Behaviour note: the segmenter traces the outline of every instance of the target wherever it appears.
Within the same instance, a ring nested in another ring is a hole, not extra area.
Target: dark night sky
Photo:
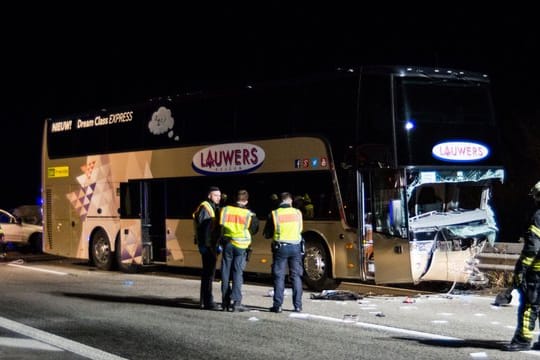
[[[533,9],[505,10],[489,14],[483,10],[471,12],[454,8],[427,13],[423,9],[397,9],[395,5],[381,6],[378,11],[351,7],[337,3],[329,7],[270,5],[249,8],[203,5],[199,8],[181,9],[171,7],[112,10],[108,8],[73,10],[36,9],[23,17],[4,13],[2,22],[3,92],[0,116],[2,125],[3,175],[0,190],[0,209],[38,201],[40,181],[40,148],[44,118],[88,111],[108,106],[130,104],[154,97],[213,87],[229,87],[259,80],[289,77],[316,70],[327,70],[350,64],[395,64],[445,66],[489,73],[492,78],[497,109],[501,121],[510,123],[523,114],[538,121],[539,114],[537,76],[539,44],[538,28]]]

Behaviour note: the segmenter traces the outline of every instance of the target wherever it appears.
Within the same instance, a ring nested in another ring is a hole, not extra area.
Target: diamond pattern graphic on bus
[[[96,161],[92,161],[87,164],[82,166],[81,165],[81,170],[85,173],[88,179],[90,179],[93,170],[95,165]]]
[[[128,227],[128,235],[124,239],[122,244],[121,259],[123,263],[141,263],[142,248],[141,244],[137,240],[140,236],[140,225],[141,224],[137,223],[138,226],[132,226]]]
[[[86,164],[79,166],[83,174],[76,178],[80,188],[66,195],[70,202],[82,221],[84,221],[89,213],[97,209],[108,210],[114,208],[112,203],[114,198],[114,193],[109,181],[111,176],[110,161],[108,156],[94,156],[88,158]]]
[[[167,229],[166,234],[167,261],[184,261],[184,254],[180,245],[180,243],[177,237],[177,234],[186,233],[179,230],[180,222],[179,220],[174,220],[170,219],[166,221],[166,227]]]
[[[74,192],[67,194],[67,196],[72,205],[81,218],[81,220],[85,220],[89,208],[94,191],[96,184],[90,184],[92,185],[82,187],[78,192]]]

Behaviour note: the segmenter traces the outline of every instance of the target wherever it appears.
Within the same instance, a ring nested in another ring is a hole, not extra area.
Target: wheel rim
[[[313,281],[317,281],[321,279],[325,276],[326,269],[325,256],[322,249],[318,247],[313,246],[309,246],[306,250],[304,260],[304,266],[307,277]]]
[[[93,247],[94,251],[93,252],[95,261],[100,264],[107,264],[111,253],[110,246],[108,241],[105,237],[100,235],[96,237],[93,243]]]

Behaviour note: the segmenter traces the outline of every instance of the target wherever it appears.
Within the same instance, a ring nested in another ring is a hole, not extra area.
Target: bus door
[[[165,186],[163,181],[147,180],[143,180],[141,188],[141,212],[142,240],[143,250],[142,254],[143,258],[143,264],[166,261],[166,247],[165,224],[165,206],[166,208]]]
[[[165,222],[166,194],[164,182],[153,180],[137,180],[121,184],[120,198],[121,208],[121,243],[120,247],[122,254],[121,263],[131,262],[145,265],[165,262],[167,252],[166,247]]]
[[[76,257],[77,253],[74,249],[73,243],[73,239],[81,239],[82,221],[74,206],[66,206],[60,202],[67,196],[64,194],[78,194],[78,189],[74,186],[55,185],[54,187],[46,189],[46,196],[44,206],[45,226],[43,246],[45,252],[52,254],[58,254],[66,256]],[[49,235],[54,233],[54,236]]]
[[[365,205],[371,207],[366,209],[372,222],[373,231],[372,236],[373,240],[373,255],[375,283],[413,283],[411,260],[407,226],[407,215],[405,189],[403,185],[403,176],[401,170],[383,169],[372,169],[370,173],[371,201]]]

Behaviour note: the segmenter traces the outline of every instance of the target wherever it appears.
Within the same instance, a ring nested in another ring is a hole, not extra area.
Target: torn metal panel
[[[504,171],[501,169],[446,171],[409,171],[408,175],[409,185],[406,190],[406,194],[409,207],[409,227],[411,244],[411,257],[413,276],[416,282],[427,280],[444,280],[462,282],[482,283],[488,281],[476,266],[478,262],[475,258],[482,250],[486,243],[494,244],[498,231],[494,212],[490,205],[491,193],[490,183],[494,180],[504,181]],[[426,186],[432,192],[430,204],[422,204],[422,195]],[[471,196],[465,197],[458,194],[466,191],[473,193],[475,201],[471,201]]]
[[[409,201],[413,191],[416,187],[429,183],[464,183],[468,182],[479,183],[488,183],[494,179],[504,183],[504,176],[505,174],[503,169],[482,169],[460,170],[445,170],[427,171],[415,169],[408,172],[407,200]]]

